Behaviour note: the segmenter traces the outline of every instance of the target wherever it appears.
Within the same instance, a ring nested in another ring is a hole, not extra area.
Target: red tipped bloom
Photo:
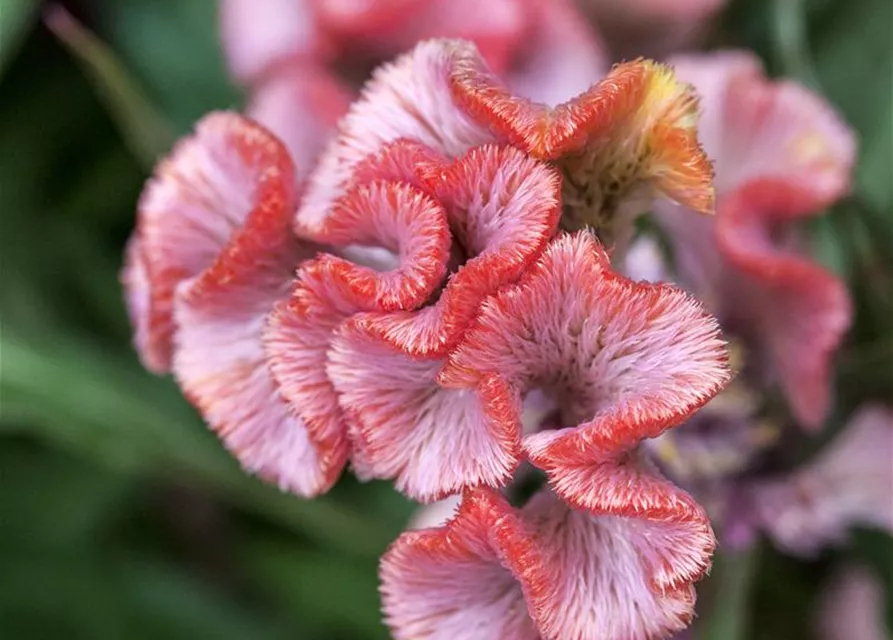
[[[607,77],[584,93],[554,108],[516,95],[493,74],[474,47],[460,41],[428,41],[377,72],[341,125],[341,134],[328,148],[311,178],[307,196],[297,218],[296,229],[313,236],[331,206],[349,186],[354,169],[364,159],[400,137],[415,140],[448,157],[458,156],[473,146],[490,141],[507,141],[535,158],[552,162],[563,174],[564,227],[575,228],[588,225],[603,227],[618,215],[624,220],[646,209],[654,195],[661,195],[708,213],[713,208],[712,169],[696,138],[697,101],[690,87],[677,81],[668,67],[642,60],[617,66]]]
[[[723,342],[718,338],[718,326],[690,296],[670,286],[634,283],[611,272],[606,255],[587,233],[558,238],[539,261],[516,286],[500,292],[485,304],[482,312],[438,378],[447,388],[475,390],[490,429],[521,432],[521,400],[531,389],[543,389],[558,406],[560,428],[527,435],[522,446],[532,462],[547,472],[557,493],[576,506],[599,510],[605,495],[598,493],[621,484],[642,482],[643,491],[653,488],[630,455],[642,438],[650,438],[679,423],[716,394],[729,379]]]
[[[596,216],[610,215],[624,198],[648,196],[649,200],[656,192],[701,212],[713,212],[712,168],[696,137],[697,99],[691,87],[676,80],[669,68],[650,61],[638,61],[617,65],[603,80],[575,98],[554,107],[532,102],[516,95],[490,71],[472,49],[459,56],[451,71],[451,79],[456,97],[479,121],[490,126],[496,134],[507,139],[535,157],[556,162],[565,176],[564,195],[566,208],[570,207],[572,227],[597,222]]]
[[[282,487],[303,495],[313,495],[332,485],[343,463],[324,443],[311,440],[304,424],[290,413],[268,373],[261,341],[261,327],[274,302],[286,295],[295,264],[313,254],[313,247],[292,236],[289,225],[297,203],[293,165],[285,148],[264,129],[236,115],[223,113],[209,115],[198,125],[195,136],[184,141],[161,166],[142,197],[137,231],[128,251],[127,282],[136,327],[148,326],[151,339],[139,345],[145,360],[156,363],[156,370],[169,363],[172,352],[173,370],[184,392],[245,468]]]
[[[455,516],[442,527],[404,533],[383,557],[381,571],[385,618],[396,638],[450,638],[458,640],[489,637],[577,640],[661,639],[685,627],[693,616],[694,592],[691,582],[704,572],[714,538],[702,510],[689,511],[690,523],[661,524],[648,521],[652,514],[600,515],[569,508],[547,490],[536,495],[518,512],[493,490],[467,490]],[[683,503],[691,504],[683,493]]]
[[[779,380],[796,418],[806,427],[819,428],[831,403],[829,374],[831,359],[851,321],[851,307],[844,283],[804,256],[791,232],[792,223],[816,214],[847,192],[854,153],[853,135],[822,100],[790,82],[768,82],[755,58],[746,53],[728,52],[706,57],[681,57],[674,62],[680,77],[692,81],[703,96],[704,115],[700,134],[716,165],[718,197],[716,220],[696,220],[678,207],[659,206],[657,217],[672,239],[679,278],[718,315],[725,329],[740,336],[770,366],[763,377]]]

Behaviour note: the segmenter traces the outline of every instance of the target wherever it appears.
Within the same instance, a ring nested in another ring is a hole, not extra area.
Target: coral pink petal
[[[367,329],[404,352],[419,355],[442,355],[455,343],[463,329],[476,313],[483,299],[500,287],[517,279],[528,265],[542,252],[558,224],[560,178],[554,170],[531,159],[517,149],[489,145],[474,149],[435,176],[429,183],[431,189],[446,208],[454,235],[468,259],[450,279],[437,302],[417,312],[366,315],[362,321]]]
[[[519,434],[485,418],[481,400],[467,391],[442,389],[435,380],[444,361],[439,358],[415,358],[367,334],[358,316],[343,327],[328,354],[328,375],[339,394],[340,403],[349,417],[349,426],[354,448],[362,456],[365,477],[394,479],[397,490],[418,501],[431,502],[467,487],[481,485],[499,486],[507,483],[519,461],[520,449]]]
[[[227,161],[244,165],[241,171],[250,184],[251,208],[246,220],[232,235],[215,259],[199,275],[178,285],[173,311],[178,328],[172,368],[186,396],[199,408],[207,422],[246,469],[287,490],[306,496],[316,495],[333,484],[344,462],[337,454],[312,441],[302,422],[290,415],[267,370],[261,339],[263,322],[276,300],[285,296],[295,265],[313,250],[292,236],[290,223],[296,203],[294,170],[285,148],[268,132],[236,116],[215,116],[232,137]],[[207,174],[195,173],[196,187],[201,189]]]
[[[556,105],[585,91],[603,77],[610,68],[607,52],[595,31],[578,12],[572,0],[524,0],[529,9],[528,27],[522,54],[516,57],[516,63],[505,75],[507,83],[514,93],[525,98],[548,105]],[[490,68],[495,68],[489,58]]]
[[[790,183],[769,180],[752,182],[724,198],[716,223],[716,234],[720,250],[726,258],[748,280],[760,310],[757,320],[759,337],[767,347],[775,370],[796,417],[805,427],[818,429],[829,409],[831,400],[831,359],[851,321],[852,313],[850,300],[843,282],[813,262],[777,245],[772,236],[777,226],[797,217],[811,214],[816,208],[816,195]]]
[[[564,209],[585,209],[576,214],[584,219],[610,212],[618,205],[613,201],[631,196],[644,185],[669,198],[700,212],[713,212],[712,166],[697,139],[697,98],[690,86],[677,80],[669,68],[651,61],[639,60],[616,65],[604,79],[576,97],[554,107],[516,96],[490,71],[473,50],[455,58],[451,73],[454,95],[479,122],[489,125],[494,132],[538,159],[555,161],[564,173]]]
[[[893,477],[893,411],[887,407],[868,405],[859,410],[844,429],[813,462],[786,477],[768,479],[751,485],[751,495],[761,523],[775,543],[786,551],[800,555],[814,555],[825,546],[843,541],[851,528],[860,525],[873,526],[893,534],[893,503],[891,496]]]
[[[594,483],[611,482],[614,490],[623,489],[631,495],[617,497],[628,502],[620,514],[595,515],[583,510],[571,509],[549,491],[539,492],[523,509],[523,520],[533,532],[552,586],[547,596],[533,605],[543,638],[567,640],[648,640],[665,638],[685,628],[694,616],[695,592],[692,582],[707,570],[714,545],[714,538],[705,514],[690,498],[676,488],[656,502],[653,488],[633,478],[632,486],[620,488],[612,483],[628,480],[621,471],[614,479],[597,473],[590,478]]]
[[[252,0],[221,0],[220,11],[221,35],[228,64],[233,75],[243,82],[253,82],[280,63],[302,57],[317,57],[329,48],[315,22],[309,0],[266,0],[259,2]]]
[[[142,359],[155,372],[169,370],[175,327],[172,316],[173,295],[178,284],[200,273],[213,262],[235,231],[239,229],[257,203],[257,183],[264,175],[278,171],[293,172],[290,161],[279,143],[270,134],[235,114],[217,113],[205,117],[197,126],[194,135],[180,142],[169,156],[159,164],[152,179],[147,184],[139,201],[136,232],[128,250],[128,258],[123,278]]]
[[[356,245],[383,248],[396,256],[397,267],[383,273],[339,258],[330,258],[334,262],[340,262],[340,268],[333,271],[339,284],[350,289],[353,297],[364,301],[363,308],[381,310],[412,309],[422,304],[441,283],[445,275],[450,252],[451,237],[446,212],[440,204],[418,189],[406,183],[378,181],[355,188],[337,203],[317,237],[327,243],[337,246]]]
[[[341,267],[341,263],[331,262],[329,255],[304,263],[299,271],[290,296],[277,302],[263,329],[263,344],[271,374],[278,386],[281,394],[289,403],[293,412],[303,420],[314,441],[325,443],[333,450],[346,453],[348,449],[346,425],[335,391],[325,371],[326,356],[335,330],[341,322],[362,307],[363,302],[351,296],[351,292],[333,283],[333,272]]]
[[[417,188],[428,189],[428,182],[450,163],[446,157],[425,145],[408,138],[401,138],[384,145],[376,152],[366,157],[355,165],[350,181],[351,187],[355,188],[376,181],[386,181],[405,182]]]
[[[635,518],[600,516],[569,508],[547,490],[535,495],[519,513],[491,489],[467,490],[454,517],[438,528],[405,532],[383,557],[381,567],[382,591],[386,620],[396,638],[524,638],[554,640],[648,640],[665,637],[685,627],[693,616],[694,590],[688,577],[665,583],[661,579],[686,564],[691,541],[689,532],[674,522],[648,523]],[[714,540],[705,519],[701,521],[707,544]]]
[[[343,196],[356,165],[388,143],[403,138],[415,140],[446,156],[460,155],[471,147],[493,140],[492,135],[483,127],[475,123],[454,101],[450,90],[449,71],[456,56],[473,46],[460,41],[434,40],[418,44],[413,50],[377,71],[341,123],[339,136],[328,145],[312,175],[295,224],[300,233],[313,237],[320,229],[336,200]]]
[[[306,176],[326,144],[335,134],[338,121],[347,111],[353,97],[351,90],[320,66],[307,62],[297,62],[280,66],[256,85],[246,112],[249,116],[268,128],[282,140],[290,152],[298,170],[299,178]]]
[[[272,372],[293,409],[322,440],[345,441],[346,424],[333,386],[325,370],[327,355],[336,328],[347,318],[361,311],[415,308],[423,303],[440,284],[446,271],[450,241],[446,212],[440,205],[418,189],[404,182],[378,182],[359,186],[339,201],[318,234],[329,242],[340,245],[374,246],[396,255],[395,266],[384,272],[326,253],[301,268],[289,300],[281,301],[271,315],[265,331],[265,342]]]
[[[693,84],[704,97],[701,138],[708,153],[715,163],[719,193],[728,192],[754,179],[778,179],[792,182],[816,195],[820,209],[849,192],[856,149],[855,134],[821,97],[790,81],[772,81],[766,78],[757,59],[751,54],[733,51],[699,56],[678,56],[671,60],[680,78]]]
[[[450,388],[473,388],[491,384],[494,377],[505,382],[495,388],[508,394],[484,403],[484,412],[493,422],[505,422],[520,433],[519,400],[534,388],[550,395],[561,412],[561,423],[569,427],[527,435],[522,444],[533,462],[549,473],[552,484],[560,486],[581,467],[598,466],[633,449],[643,438],[653,437],[682,421],[716,394],[729,379],[724,346],[716,323],[692,297],[669,285],[632,282],[610,271],[608,257],[590,234],[584,232],[555,239],[541,258],[515,286],[505,288],[489,299],[440,374],[440,382]],[[581,484],[574,489],[582,501],[590,487]]]
[[[548,576],[538,549],[519,517],[499,494],[492,490],[481,489],[466,492],[455,517],[441,528],[404,532],[382,557],[380,573],[385,620],[397,640],[425,638],[433,640],[476,640],[482,638],[511,638],[515,640],[537,640],[540,636],[534,625],[525,602],[542,600],[548,587]]]

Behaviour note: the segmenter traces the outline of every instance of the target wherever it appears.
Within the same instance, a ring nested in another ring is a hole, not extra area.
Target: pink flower
[[[816,611],[815,621],[816,637],[820,640],[884,640],[889,637],[886,626],[884,611],[884,595],[883,586],[875,573],[866,568],[855,566],[847,566],[837,572],[821,594]]]
[[[385,617],[396,638],[447,638],[590,639],[663,638],[687,626],[693,616],[695,593],[691,583],[705,572],[714,540],[705,515],[683,492],[667,494],[668,501],[649,504],[649,498],[642,495],[629,512],[616,515],[571,509],[546,489],[533,497],[522,509],[513,509],[502,496],[490,489],[467,490],[455,516],[442,527],[405,532],[383,556],[381,574]]]
[[[848,191],[854,155],[853,134],[819,98],[789,81],[771,82],[765,78],[754,56],[741,52],[726,52],[699,57],[679,57],[673,62],[681,78],[692,82],[701,94],[704,114],[700,132],[706,149],[716,164],[717,212],[715,219],[695,218],[677,206],[658,204],[658,221],[668,233],[675,248],[677,277],[718,315],[726,331],[745,342],[750,370],[758,360],[765,363],[755,380],[779,382],[797,420],[807,428],[819,428],[831,404],[829,372],[832,357],[850,323],[851,307],[843,282],[807,258],[793,227],[798,220],[817,214]]]
[[[859,410],[844,429],[815,460],[786,476],[760,479],[747,487],[760,524],[778,546],[792,553],[807,555],[815,553],[828,544],[840,542],[854,525],[874,526],[893,533],[893,410],[880,406],[866,406]]]
[[[663,478],[639,445],[688,419],[730,379],[718,324],[697,301],[675,286],[638,283],[616,274],[593,226],[604,239],[616,235],[658,195],[707,212],[712,204],[711,170],[695,136],[695,100],[689,89],[657,63],[638,61],[615,68],[604,81],[554,109],[515,96],[485,66],[473,46],[459,41],[429,41],[379,71],[340,124],[298,201],[294,167],[283,144],[255,122],[230,114],[209,115],[160,167],[144,194],[124,276],[138,343],[145,362],[162,372],[170,365],[186,395],[247,469],[301,495],[312,496],[329,489],[349,459],[359,477],[392,479],[399,491],[422,502],[463,495],[457,514],[444,526],[403,535],[382,561],[385,612],[396,637],[659,638],[684,627],[693,615],[694,583],[708,569],[715,540],[704,510],[688,494]],[[499,492],[512,493],[516,470],[523,462],[543,471],[549,484],[518,511]],[[554,405],[531,424],[523,424],[525,399],[538,396]],[[462,575],[444,587],[442,575]]]
[[[357,163],[399,138],[411,138],[451,158],[472,147],[492,141],[510,143],[537,159],[550,161],[563,175],[564,226],[571,228],[594,225],[610,236],[613,227],[646,210],[655,196],[662,196],[707,213],[713,209],[712,169],[696,138],[697,101],[690,87],[677,81],[668,68],[645,60],[616,66],[603,80],[569,101],[552,107],[515,95],[489,70],[472,45],[455,41],[428,41],[378,71],[341,124],[340,136],[330,144],[310,178],[307,194],[297,218],[297,226],[312,235],[333,202],[344,194]]]
[[[194,136],[185,140],[159,166],[141,198],[136,231],[129,244],[123,278],[136,335],[136,345],[146,366],[159,373],[172,369],[184,392],[245,468],[297,494],[312,495],[333,484],[339,470],[337,455],[323,442],[312,440],[304,424],[292,415],[270,379],[261,342],[261,327],[274,302],[286,294],[295,264],[313,254],[314,247],[290,234],[290,221],[297,201],[293,164],[282,144],[266,131],[235,114],[210,114],[198,126]]]

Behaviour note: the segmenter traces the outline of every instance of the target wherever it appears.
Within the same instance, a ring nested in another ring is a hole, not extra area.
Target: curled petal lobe
[[[520,518],[499,494],[492,490],[480,489],[466,492],[454,518],[442,527],[403,533],[382,558],[380,571],[383,608],[386,621],[396,639],[472,640],[478,638],[515,638],[519,640],[536,640],[539,635],[528,612],[528,603],[543,600],[549,583],[541,553]]]
[[[337,282],[352,290],[353,297],[364,301],[363,308],[389,310],[413,308],[425,301],[441,283],[446,271],[451,239],[445,210],[440,204],[424,193],[408,184],[380,181],[357,187],[336,204],[319,235],[323,241],[338,246],[355,245],[385,248],[397,257],[397,268],[384,272],[331,256],[331,261],[340,263],[340,267],[332,272],[338,278]]]
[[[712,167],[697,140],[697,99],[692,87],[677,80],[669,68],[654,62],[641,60],[618,65],[601,81],[582,94],[553,108],[515,96],[471,51],[457,58],[452,68],[451,79],[456,98],[482,123],[534,157],[555,162],[564,175],[563,193],[568,224],[572,229],[587,224],[598,226],[599,217],[611,214],[623,200],[659,193],[696,211],[713,212]]]
[[[409,138],[400,138],[382,146],[378,151],[366,157],[355,165],[350,181],[351,187],[357,187],[376,181],[388,181],[405,182],[415,187],[426,190],[431,179],[449,163],[447,158],[430,147]]]
[[[653,437],[679,423],[716,394],[729,379],[724,344],[719,338],[716,322],[687,294],[671,286],[632,282],[611,272],[607,256],[588,233],[560,236],[516,285],[502,290],[488,300],[439,377],[440,383],[450,388],[472,388],[497,376],[509,394],[499,406],[518,406],[518,400],[535,387],[546,391],[561,409],[561,423],[576,426],[526,435],[523,446],[534,463],[551,473],[553,483],[577,467],[600,463],[604,458],[616,457],[635,447],[642,438]],[[494,420],[508,420],[519,429],[519,416],[511,413],[490,416]]]
[[[174,292],[180,283],[197,275],[210,266],[229,241],[231,236],[245,221],[257,201],[259,184],[268,184],[272,179],[269,174],[293,171],[290,160],[272,136],[234,114],[216,113],[205,117],[197,126],[195,134],[179,143],[170,156],[161,162],[145,188],[139,202],[136,231],[128,250],[127,263],[123,276],[142,359],[155,372],[166,372],[170,366],[174,331],[173,312]]]
[[[541,550],[551,586],[548,596],[536,603],[537,621],[544,638],[576,640],[647,640],[665,638],[687,627],[694,615],[695,593],[692,582],[706,570],[713,547],[713,535],[703,511],[698,514],[698,525],[689,521],[659,520],[650,514],[634,514],[629,518],[592,514],[586,511],[571,509],[549,491],[538,493],[524,508],[522,516]],[[696,569],[688,567],[695,557]]]
[[[290,414],[267,370],[261,339],[262,323],[275,302],[286,294],[294,265],[313,251],[291,234],[290,223],[296,203],[294,170],[286,150],[271,134],[239,116],[216,116],[232,137],[228,162],[244,163],[249,182],[250,211],[208,266],[196,276],[177,285],[173,312],[178,328],[172,368],[186,396],[199,408],[207,422],[246,469],[283,488],[305,496],[315,495],[332,485],[344,463],[323,444],[312,440],[302,421]],[[195,173],[189,186],[201,188],[207,174]],[[225,217],[228,210],[209,207],[203,215]],[[263,169],[252,170],[252,162]]]
[[[437,303],[418,311],[364,316],[363,323],[369,332],[405,352],[416,355],[440,356],[453,346],[464,328],[476,313],[483,299],[501,286],[517,279],[528,265],[542,252],[557,226],[559,213],[559,177],[552,169],[527,157],[516,148],[487,145],[473,149],[464,156],[430,177],[428,187],[446,209],[453,235],[468,260],[450,277]]]
[[[281,395],[289,404],[293,412],[300,417],[314,440],[324,443],[341,458],[342,464],[346,461],[349,447],[344,419],[333,387],[325,371],[326,354],[334,331],[343,319],[354,313],[362,302],[352,297],[351,292],[332,284],[334,272],[340,263],[333,263],[326,255],[303,264],[293,285],[291,293],[276,303],[263,328],[262,339],[268,367]]]
[[[660,580],[683,555],[687,539],[672,527],[642,525],[639,521],[570,509],[547,490],[536,494],[520,511],[513,510],[502,497],[487,488],[466,491],[454,517],[438,528],[405,532],[384,556],[381,567],[382,589],[386,619],[396,638],[543,638],[547,640],[618,640],[664,638],[686,626],[692,617],[695,595],[690,581],[661,584]]]
[[[761,524],[776,544],[787,551],[800,555],[813,555],[827,545],[837,543],[845,538],[851,527],[858,525],[875,526],[893,534],[893,503],[891,496],[893,477],[893,412],[887,407],[869,405],[858,411],[844,429],[813,462],[787,477],[763,480],[751,486],[752,497]]]
[[[310,179],[307,192],[294,224],[300,233],[313,237],[322,225],[333,203],[343,195],[349,184],[354,167],[386,144],[402,138],[412,139],[446,156],[460,155],[471,147],[492,140],[492,135],[483,127],[472,120],[454,101],[449,87],[449,70],[455,57],[473,45],[459,41],[431,40],[419,44],[410,52],[377,70],[340,125],[340,135],[328,145]]]
[[[320,234],[326,241],[341,245],[352,244],[379,247],[396,256],[395,264],[382,272],[338,256],[324,254],[303,265],[299,271],[290,297],[277,304],[266,325],[264,339],[271,371],[285,397],[319,440],[336,443],[340,449],[346,446],[346,424],[332,381],[326,373],[327,355],[336,329],[347,318],[361,311],[415,308],[422,304],[440,284],[446,269],[450,239],[445,210],[428,196],[409,184],[393,182],[374,182],[355,189],[337,203]]]
[[[752,182],[724,198],[715,228],[719,250],[744,278],[751,306],[760,310],[754,321],[759,339],[767,349],[774,369],[796,417],[806,428],[818,428],[829,410],[831,399],[831,359],[851,322],[852,311],[849,296],[842,281],[813,262],[777,244],[774,238],[777,228],[790,220],[812,213],[816,208],[816,195],[790,183],[764,180]]]

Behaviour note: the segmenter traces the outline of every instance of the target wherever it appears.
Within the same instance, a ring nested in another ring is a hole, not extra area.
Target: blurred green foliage
[[[139,191],[151,163],[206,110],[239,107],[243,98],[227,78],[217,40],[215,6],[211,0],[96,0],[74,3],[99,40],[84,32],[69,33],[69,50],[40,23],[39,1],[0,0],[0,259],[2,263],[0,477],[0,638],[294,638],[327,640],[387,637],[377,612],[376,561],[413,509],[384,484],[361,485],[347,478],[326,498],[309,503],[284,495],[242,474],[169,381],[143,372],[131,350],[117,273]],[[824,93],[861,134],[857,192],[811,228],[819,258],[850,282],[858,312],[856,325],[840,359],[838,424],[855,405],[868,398],[893,398],[893,58],[890,46],[893,5],[887,0],[740,0],[730,5],[717,38],[719,44],[757,49],[773,73],[791,75]],[[893,560],[889,537],[865,533],[849,546],[808,564],[784,558],[766,547],[757,556],[720,558],[704,590],[719,617],[703,614],[706,638],[806,639],[817,584],[831,567],[847,559],[876,567],[893,594]]]

